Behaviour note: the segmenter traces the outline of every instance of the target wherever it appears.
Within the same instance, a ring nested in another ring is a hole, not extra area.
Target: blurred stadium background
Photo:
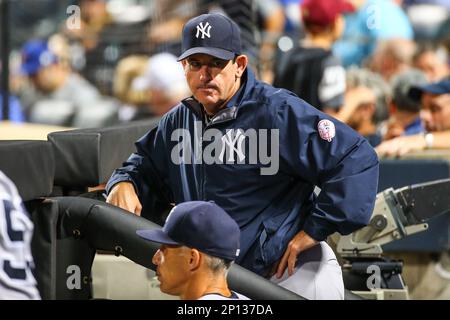
[[[241,28],[244,51],[259,79],[284,87],[281,76],[286,57],[309,37],[301,9],[302,0],[77,0],[0,0],[0,80],[0,169],[17,185],[36,226],[35,230],[45,239],[33,253],[39,273],[37,279],[42,298],[172,299],[160,293],[153,272],[125,258],[103,251],[96,254],[91,273],[90,264],[85,270],[89,294],[75,294],[64,289],[66,267],[76,259],[76,254],[64,261],[64,251],[84,252],[66,239],[58,238],[58,212],[48,208],[48,200],[58,196],[86,196],[101,200],[101,192],[113,169],[119,166],[133,150],[133,142],[157,123],[158,119],[182,98],[189,95],[181,68],[174,57],[179,56],[182,25],[191,17],[206,12],[222,12],[236,21]],[[450,0],[352,0],[353,12],[345,13],[346,28],[331,42],[329,51],[341,61],[330,75],[335,89],[341,88],[339,108],[333,114],[368,138],[374,147],[382,141],[406,134],[407,126],[400,127],[399,114],[392,111],[392,103],[406,100],[403,87],[446,80],[450,75]],[[445,215],[431,221],[429,231],[391,244],[384,249],[389,255],[404,262],[403,275],[412,299],[450,299],[450,215]],[[382,160],[379,191],[450,177],[450,149],[413,152],[399,158]],[[345,118],[340,112],[350,105],[350,100],[357,104]],[[303,71],[322,77],[323,68]],[[419,72],[420,76],[408,74],[402,78],[396,77],[412,70]],[[426,132],[426,121],[421,119],[420,132]],[[420,112],[418,104],[412,115],[417,117]],[[448,100],[444,107],[450,108]]]

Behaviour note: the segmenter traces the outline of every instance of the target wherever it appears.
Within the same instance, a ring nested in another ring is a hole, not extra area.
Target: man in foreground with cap
[[[187,22],[183,30],[181,61],[193,96],[184,100],[161,119],[157,128],[153,129],[136,143],[137,153],[131,155],[122,168],[116,170],[107,185],[108,202],[136,214],[155,220],[159,218],[156,208],[193,200],[213,200],[237,222],[241,230],[240,254],[236,261],[241,266],[268,278],[309,299],[343,299],[344,291],[341,269],[332,250],[324,240],[335,231],[347,234],[367,224],[372,213],[377,190],[378,172],[378,159],[374,151],[363,137],[342,123],[322,113],[287,90],[275,88],[257,80],[247,64],[248,58],[241,53],[239,28],[232,20],[220,14],[206,14],[194,18]],[[313,192],[316,186],[322,189],[318,197]]]
[[[213,202],[196,201],[182,203],[174,207],[170,213],[162,230],[157,229],[151,230],[139,230],[135,232],[142,238],[162,244],[160,248],[153,257],[152,262],[157,266],[156,273],[160,283],[160,290],[165,293],[178,296],[184,300],[248,300],[248,298],[229,289],[226,278],[229,267],[239,254],[240,230],[235,221],[222,209]]]
[[[409,94],[412,99],[422,103],[422,110],[425,114],[429,114],[426,123],[427,132],[423,134],[404,136],[389,140],[383,143],[376,148],[377,153],[381,156],[401,156],[409,152],[434,148],[435,149],[445,149],[450,148],[450,78],[442,81],[421,86],[412,87]]]

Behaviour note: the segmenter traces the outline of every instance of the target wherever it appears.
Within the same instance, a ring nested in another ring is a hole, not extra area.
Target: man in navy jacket
[[[207,14],[192,18],[183,28],[183,52],[179,59],[184,67],[187,81],[193,96],[184,100],[162,118],[158,126],[136,142],[137,152],[131,155],[122,168],[116,170],[107,185],[108,202],[140,215],[143,203],[144,210],[159,201],[168,204],[196,200],[213,200],[235,219],[241,230],[241,252],[237,263],[286,287],[308,298],[343,298],[343,287],[341,270],[332,251],[324,241],[333,232],[347,234],[367,224],[372,212],[376,195],[378,178],[378,158],[366,140],[347,126],[317,110],[287,90],[276,88],[256,80],[247,63],[247,57],[241,54],[239,30],[234,22],[221,14]],[[316,186],[322,190],[317,197],[313,192]]]

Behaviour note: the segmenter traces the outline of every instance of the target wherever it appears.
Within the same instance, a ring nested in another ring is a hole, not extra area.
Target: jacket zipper
[[[203,154],[204,150],[203,139],[204,134],[207,129],[217,124],[227,122],[235,119],[236,118],[220,120],[214,123],[214,119],[220,112],[219,113],[212,117],[208,123],[206,123],[204,115],[202,117],[202,134],[200,138],[201,149],[202,151],[201,157],[202,157],[201,165],[200,194],[201,199],[204,201],[209,200],[206,197],[205,191],[206,187],[206,172],[205,165],[203,159]]]

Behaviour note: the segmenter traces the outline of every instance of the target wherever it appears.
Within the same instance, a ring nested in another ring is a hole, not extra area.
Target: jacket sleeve
[[[142,182],[141,174],[144,160],[143,156],[137,153],[133,153],[122,165],[123,166],[115,170],[110,178],[107,183],[106,188],[107,193],[109,194],[113,187],[117,184],[121,182],[131,182],[134,186],[136,192],[139,196],[140,193]]]
[[[160,151],[165,149],[163,136],[160,129],[157,127],[150,131],[135,143],[137,152],[132,154],[123,165],[122,167],[115,170],[108,182],[106,188],[108,195],[114,185],[120,182],[130,182],[134,185],[136,192],[143,203],[148,201],[148,198],[156,196],[161,200],[167,202],[171,202],[172,197],[165,178],[164,172],[167,172],[165,153]]]
[[[303,229],[306,233],[320,242],[336,231],[342,234],[348,234],[366,225],[371,217],[377,192],[379,163],[376,153],[366,140],[351,128],[335,119],[319,111],[296,97],[287,98],[282,107],[278,108],[275,118],[275,125],[280,131],[280,153],[281,161],[289,173],[320,188],[322,192],[315,198],[312,208],[305,221]],[[318,126],[319,122],[325,119],[331,121],[335,127],[335,134],[330,141],[320,136]]]

